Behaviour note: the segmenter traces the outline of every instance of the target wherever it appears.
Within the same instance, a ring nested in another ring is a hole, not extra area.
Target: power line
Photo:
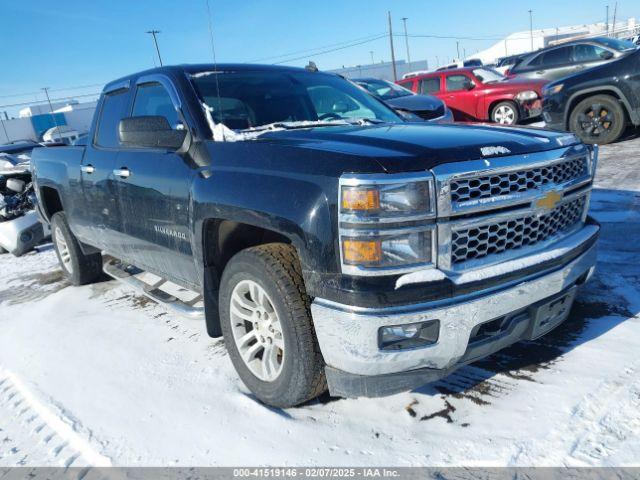
[[[51,102],[70,100],[80,98],[92,97],[96,97],[100,96],[101,92],[86,94],[79,95],[75,95],[71,96],[54,98],[50,99]],[[45,101],[29,102],[25,102],[10,104],[0,105],[0,108],[5,108],[25,106],[29,106],[39,104],[44,104],[48,101],[44,100]]]
[[[290,58],[274,63],[275,64],[281,64],[290,62],[311,57],[322,55],[329,53],[364,44],[387,37],[389,34],[385,33],[371,39],[335,48],[317,52],[304,55],[298,57]]]
[[[355,42],[370,40],[374,40],[378,39],[382,35],[386,35],[386,33],[379,33],[374,35],[370,35],[346,41],[339,42],[318,47],[308,49],[304,49],[290,52],[282,54],[271,56],[252,59],[246,62],[249,63],[258,62],[262,61],[269,60],[301,54],[306,53],[311,53],[317,50],[322,50],[334,47],[343,46],[347,44],[351,44]]]
[[[90,88],[101,87],[107,83],[105,82],[101,83],[91,84],[90,85],[76,86],[60,88],[53,89],[49,89],[49,92],[56,92],[65,91],[78,90]],[[12,98],[26,96],[36,95],[42,93],[41,89],[40,91],[36,91],[24,93],[16,94],[8,94],[0,95],[0,98]]]

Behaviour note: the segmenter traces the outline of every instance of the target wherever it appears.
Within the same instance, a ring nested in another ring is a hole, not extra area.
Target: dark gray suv
[[[508,74],[524,78],[553,80],[573,74],[585,69],[617,59],[634,51],[637,47],[628,41],[605,37],[595,38],[569,42],[537,51],[525,57],[511,69]]]

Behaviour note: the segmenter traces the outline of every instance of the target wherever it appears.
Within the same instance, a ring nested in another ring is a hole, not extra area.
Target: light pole
[[[160,33],[162,33],[158,30],[151,30],[146,32],[147,34],[151,34],[153,38],[155,46],[159,60],[160,66],[163,66],[162,58],[161,57],[159,48],[156,35]]]
[[[50,109],[50,113],[51,113],[54,124],[58,133],[58,137],[62,140],[60,129],[55,116],[50,98],[48,92],[48,87],[43,87],[42,89],[45,93]]]
[[[606,31],[607,37],[609,34],[609,5],[606,5]]]
[[[373,56],[374,52],[372,51],[369,52],[371,56],[371,63],[374,64],[374,54]]]
[[[403,16],[402,20],[404,25],[404,32],[406,48],[407,59],[407,63],[409,64],[411,63],[409,49],[408,35],[407,30],[407,26],[406,22],[408,18]]]
[[[460,58],[459,41],[456,41],[457,57],[458,61]]]
[[[532,19],[532,10],[528,10],[529,15],[530,19],[530,33],[531,51],[535,50],[534,49],[533,42],[533,38]]]

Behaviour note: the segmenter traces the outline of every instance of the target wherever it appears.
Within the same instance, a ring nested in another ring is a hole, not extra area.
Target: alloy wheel
[[[494,112],[493,116],[496,123],[507,125],[511,125],[515,122],[516,114],[513,108],[507,105],[500,105]]]
[[[68,273],[73,273],[73,265],[71,259],[71,255],[70,250],[61,230],[60,227],[56,227],[54,232],[55,244],[64,268],[66,269]]]
[[[613,116],[606,107],[597,103],[591,105],[578,115],[578,123],[579,127],[585,136],[596,138],[602,136],[607,135],[614,125]]]
[[[285,347],[281,324],[272,302],[265,290],[257,282],[250,280],[243,280],[236,285],[231,294],[230,307],[230,316],[233,335],[237,349],[242,359],[251,372],[261,380],[268,382],[274,381],[282,371],[285,351]]]

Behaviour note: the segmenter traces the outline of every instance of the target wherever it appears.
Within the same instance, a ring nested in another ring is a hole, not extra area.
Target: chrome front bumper
[[[443,372],[447,372],[469,356],[467,351],[472,330],[478,325],[521,310],[565,291],[586,280],[596,265],[596,248],[595,244],[581,255],[560,268],[505,288],[441,302],[377,309],[354,307],[316,298],[312,304],[311,309],[318,340],[324,359],[329,370],[357,376],[382,376],[421,369],[433,369]],[[416,349],[387,351],[379,349],[378,340],[379,329],[384,326],[415,323],[434,319],[440,320],[440,334],[437,343]],[[579,244],[573,245],[575,249],[585,243],[585,236],[581,235]],[[591,237],[596,236],[599,228],[594,227]]]

